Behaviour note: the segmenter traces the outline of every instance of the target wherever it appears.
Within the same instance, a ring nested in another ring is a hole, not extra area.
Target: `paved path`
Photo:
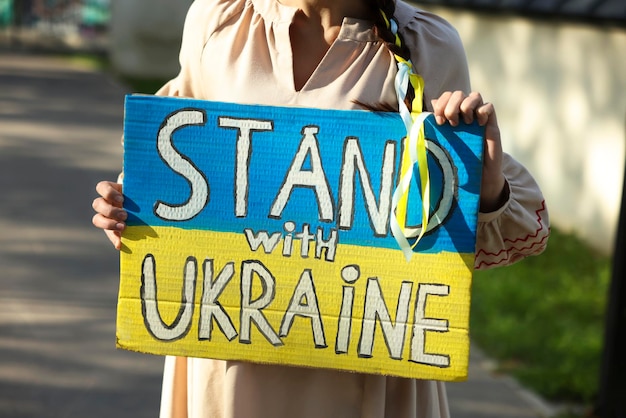
[[[114,346],[118,256],[101,233],[91,226],[93,187],[100,179],[114,179],[121,166],[121,149],[119,142],[122,127],[123,89],[105,75],[72,66],[66,62],[49,57],[12,54],[0,50],[0,230],[0,418],[63,418],[67,417],[112,418],[157,418],[162,362],[161,358],[116,350]],[[474,350],[469,382],[448,385],[453,418],[537,418],[537,407],[512,388],[509,380],[493,378],[483,366],[484,359]]]

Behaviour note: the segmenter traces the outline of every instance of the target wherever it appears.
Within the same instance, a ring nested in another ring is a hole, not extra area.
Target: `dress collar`
[[[294,7],[282,4],[277,0],[247,0],[252,6],[265,20],[274,24],[291,24],[298,9]],[[372,21],[348,17],[344,17],[338,38],[342,40],[352,40],[360,42],[374,42],[379,40],[374,31],[374,25]]]

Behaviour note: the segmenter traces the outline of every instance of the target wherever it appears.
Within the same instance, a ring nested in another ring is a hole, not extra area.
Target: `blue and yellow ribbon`
[[[413,250],[426,232],[429,220],[430,202],[430,179],[427,161],[427,150],[424,131],[424,121],[428,115],[423,109],[424,79],[415,73],[411,62],[395,54],[398,70],[395,81],[395,87],[399,104],[399,113],[405,125],[407,133],[404,146],[399,183],[393,195],[390,222],[391,231],[408,262],[413,254]],[[422,201],[422,226],[417,236],[408,232],[406,224],[408,206],[409,188],[414,175],[413,167],[417,164],[420,177],[420,189]],[[388,27],[395,36],[395,43],[398,48],[402,46],[401,39],[398,34],[398,29],[396,21],[388,18],[382,10],[381,15]],[[409,84],[414,90],[414,97],[410,111],[406,105],[405,100]],[[412,244],[407,239],[416,239]]]

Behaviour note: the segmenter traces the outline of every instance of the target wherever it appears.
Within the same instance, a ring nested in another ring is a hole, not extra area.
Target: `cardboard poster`
[[[118,347],[140,352],[325,368],[426,379],[461,380],[467,376],[469,345],[468,324],[482,158],[482,128],[475,125],[437,127],[431,119],[425,121],[431,186],[431,214],[426,233],[415,248],[413,257],[408,262],[390,231],[391,199],[398,181],[405,128],[398,114],[243,105],[147,96],[126,97],[124,176],[125,209],[130,213],[123,239],[117,331]],[[417,180],[410,189],[406,225],[419,232],[422,204]]]

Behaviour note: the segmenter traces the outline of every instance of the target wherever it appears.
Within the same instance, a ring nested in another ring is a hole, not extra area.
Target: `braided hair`
[[[367,0],[372,11],[372,15],[374,18],[375,30],[378,37],[384,42],[386,46],[393,54],[402,58],[407,61],[410,61],[410,51],[399,32],[395,33],[392,29],[393,21],[395,21],[394,15],[396,7],[396,0]],[[415,94],[413,87],[409,85],[406,97],[404,101],[409,109],[411,109]]]

